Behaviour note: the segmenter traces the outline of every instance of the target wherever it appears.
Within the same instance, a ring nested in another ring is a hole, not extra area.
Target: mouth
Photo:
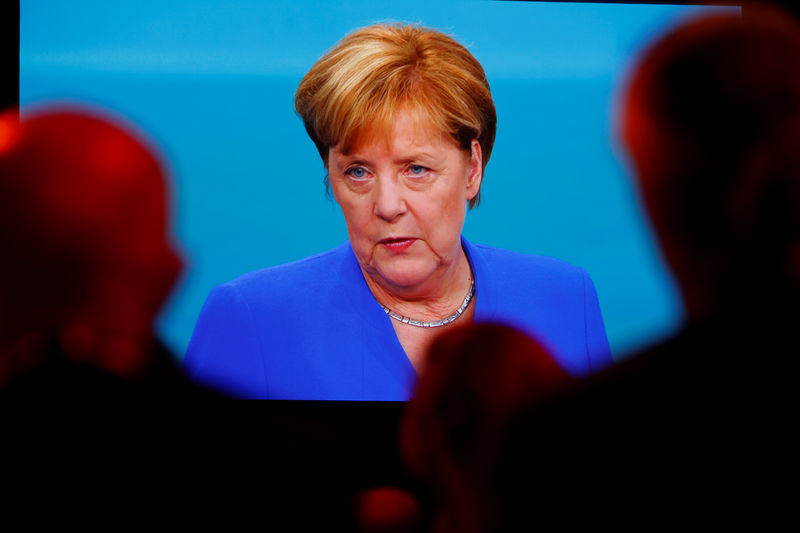
[[[379,241],[378,240],[378,244],[383,246],[387,249],[393,252],[401,252],[407,250],[418,239],[411,237],[392,237],[390,238],[386,238]]]

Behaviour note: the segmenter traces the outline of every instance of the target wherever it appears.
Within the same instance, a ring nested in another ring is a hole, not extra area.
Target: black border
[[[1,2],[0,13],[0,72],[2,76],[2,82],[0,82],[0,111],[18,107],[19,103],[19,67],[20,33],[19,21],[20,17],[20,2],[6,1]]]

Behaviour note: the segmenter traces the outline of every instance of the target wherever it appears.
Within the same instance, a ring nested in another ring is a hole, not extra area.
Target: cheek
[[[466,210],[464,199],[459,202],[454,202],[452,206],[447,211],[444,217],[444,224],[449,227],[449,231],[455,240],[460,240],[460,235],[463,227]]]
[[[434,245],[449,247],[455,241],[459,241],[466,211],[466,202],[463,195],[463,191],[451,192],[438,198],[428,197],[420,204],[419,217],[424,218],[428,233],[432,240]]]
[[[368,232],[371,219],[372,209],[367,199],[363,197],[355,196],[352,193],[344,192],[340,194],[334,193],[334,197],[342,211],[348,231],[352,237],[364,237]]]

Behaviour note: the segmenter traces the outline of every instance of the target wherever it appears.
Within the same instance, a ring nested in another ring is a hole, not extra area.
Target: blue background
[[[632,60],[644,45],[681,19],[704,8],[679,6],[462,1],[350,1],[341,6],[326,1],[94,0],[80,1],[25,0],[21,4],[20,99],[22,106],[56,102],[87,102],[105,107],[133,122],[158,146],[173,182],[175,233],[187,260],[187,270],[160,317],[159,327],[166,341],[181,355],[185,349],[195,320],[210,287],[250,270],[294,260],[333,247],[347,238],[340,210],[324,193],[322,164],[293,109],[294,89],[316,59],[350,30],[379,21],[415,22],[442,30],[465,44],[483,65],[491,85],[498,116],[497,142],[485,175],[481,206],[468,214],[464,234],[469,240],[523,252],[554,256],[588,269],[596,285],[615,358],[669,333],[682,319],[681,305],[641,211],[614,129],[619,94]]]

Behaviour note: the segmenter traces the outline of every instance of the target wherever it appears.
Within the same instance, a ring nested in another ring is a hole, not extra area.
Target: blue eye
[[[365,177],[366,177],[366,171],[364,168],[360,167],[354,167],[350,169],[349,169],[344,173],[357,179],[361,179]]]
[[[419,165],[414,164],[409,166],[409,170],[412,175],[416,175],[417,176],[422,175],[428,170],[426,167]]]

